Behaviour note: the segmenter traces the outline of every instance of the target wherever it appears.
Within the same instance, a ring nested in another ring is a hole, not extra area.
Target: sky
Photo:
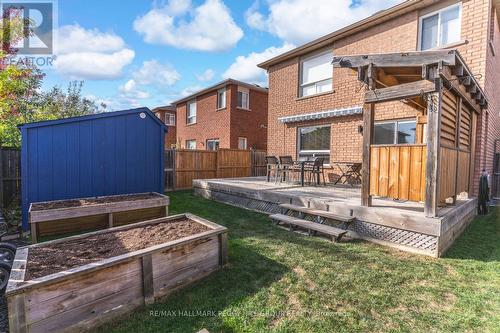
[[[56,85],[65,90],[70,80],[84,80],[83,95],[99,103],[105,103],[109,111],[145,106],[152,108],[166,104],[227,78],[235,79],[267,86],[267,74],[257,64],[398,3],[402,0],[176,0],[156,1],[134,0],[59,0],[55,49],[56,59],[52,67],[44,69],[46,74],[42,89],[47,90]]]

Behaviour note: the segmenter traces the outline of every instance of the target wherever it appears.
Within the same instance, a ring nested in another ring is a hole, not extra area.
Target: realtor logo
[[[54,1],[47,0],[43,1],[35,1],[37,0],[26,1],[22,0],[12,1],[1,1],[0,4],[4,20],[16,17],[22,19],[24,23],[24,31],[32,31],[28,36],[15,42],[11,47],[18,49],[17,55],[45,55],[52,54],[54,42],[53,34],[55,27],[55,22]]]

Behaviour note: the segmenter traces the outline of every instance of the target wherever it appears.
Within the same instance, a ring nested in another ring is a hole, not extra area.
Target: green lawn
[[[171,193],[171,213],[192,212],[229,228],[229,266],[196,283],[173,294],[163,301],[137,311],[113,324],[102,328],[102,332],[195,332],[205,327],[211,332],[458,332],[500,332],[500,209],[486,217],[477,218],[441,260],[401,252],[362,241],[357,241],[335,244],[324,239],[292,233],[272,225],[266,215],[260,214],[195,197],[190,191]],[[162,311],[155,316],[151,311]]]

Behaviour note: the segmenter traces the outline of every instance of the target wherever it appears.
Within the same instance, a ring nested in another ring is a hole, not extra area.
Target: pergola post
[[[365,103],[363,110],[363,146],[362,167],[361,174],[362,172],[361,191],[361,206],[372,206],[372,198],[370,194],[370,176],[371,154],[371,146],[373,139],[374,115],[375,107],[375,103]]]
[[[442,92],[443,85],[441,80],[437,78],[436,82],[437,92],[427,94],[428,99],[427,112],[428,119],[426,139],[427,143],[426,177],[426,193],[424,207],[424,212],[427,217],[436,217],[438,209],[439,180],[438,177],[440,162],[440,138],[441,116]]]

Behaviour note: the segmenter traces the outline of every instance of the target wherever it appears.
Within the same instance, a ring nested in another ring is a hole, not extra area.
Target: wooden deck
[[[373,197],[373,207],[361,206],[361,191],[360,187],[342,186],[307,186],[303,187],[291,184],[267,182],[264,177],[249,177],[247,178],[194,180],[193,184],[196,194],[214,200],[257,211],[275,214],[280,212],[279,204],[287,203],[322,210],[327,210],[332,213],[347,216],[352,215],[356,217],[356,221],[349,229],[348,236],[363,239],[409,251],[434,256],[440,256],[449,247],[475,215],[476,199],[457,200],[456,204],[442,207],[438,210],[438,217],[430,218],[425,216],[423,203],[407,201],[397,201],[387,198]]]

